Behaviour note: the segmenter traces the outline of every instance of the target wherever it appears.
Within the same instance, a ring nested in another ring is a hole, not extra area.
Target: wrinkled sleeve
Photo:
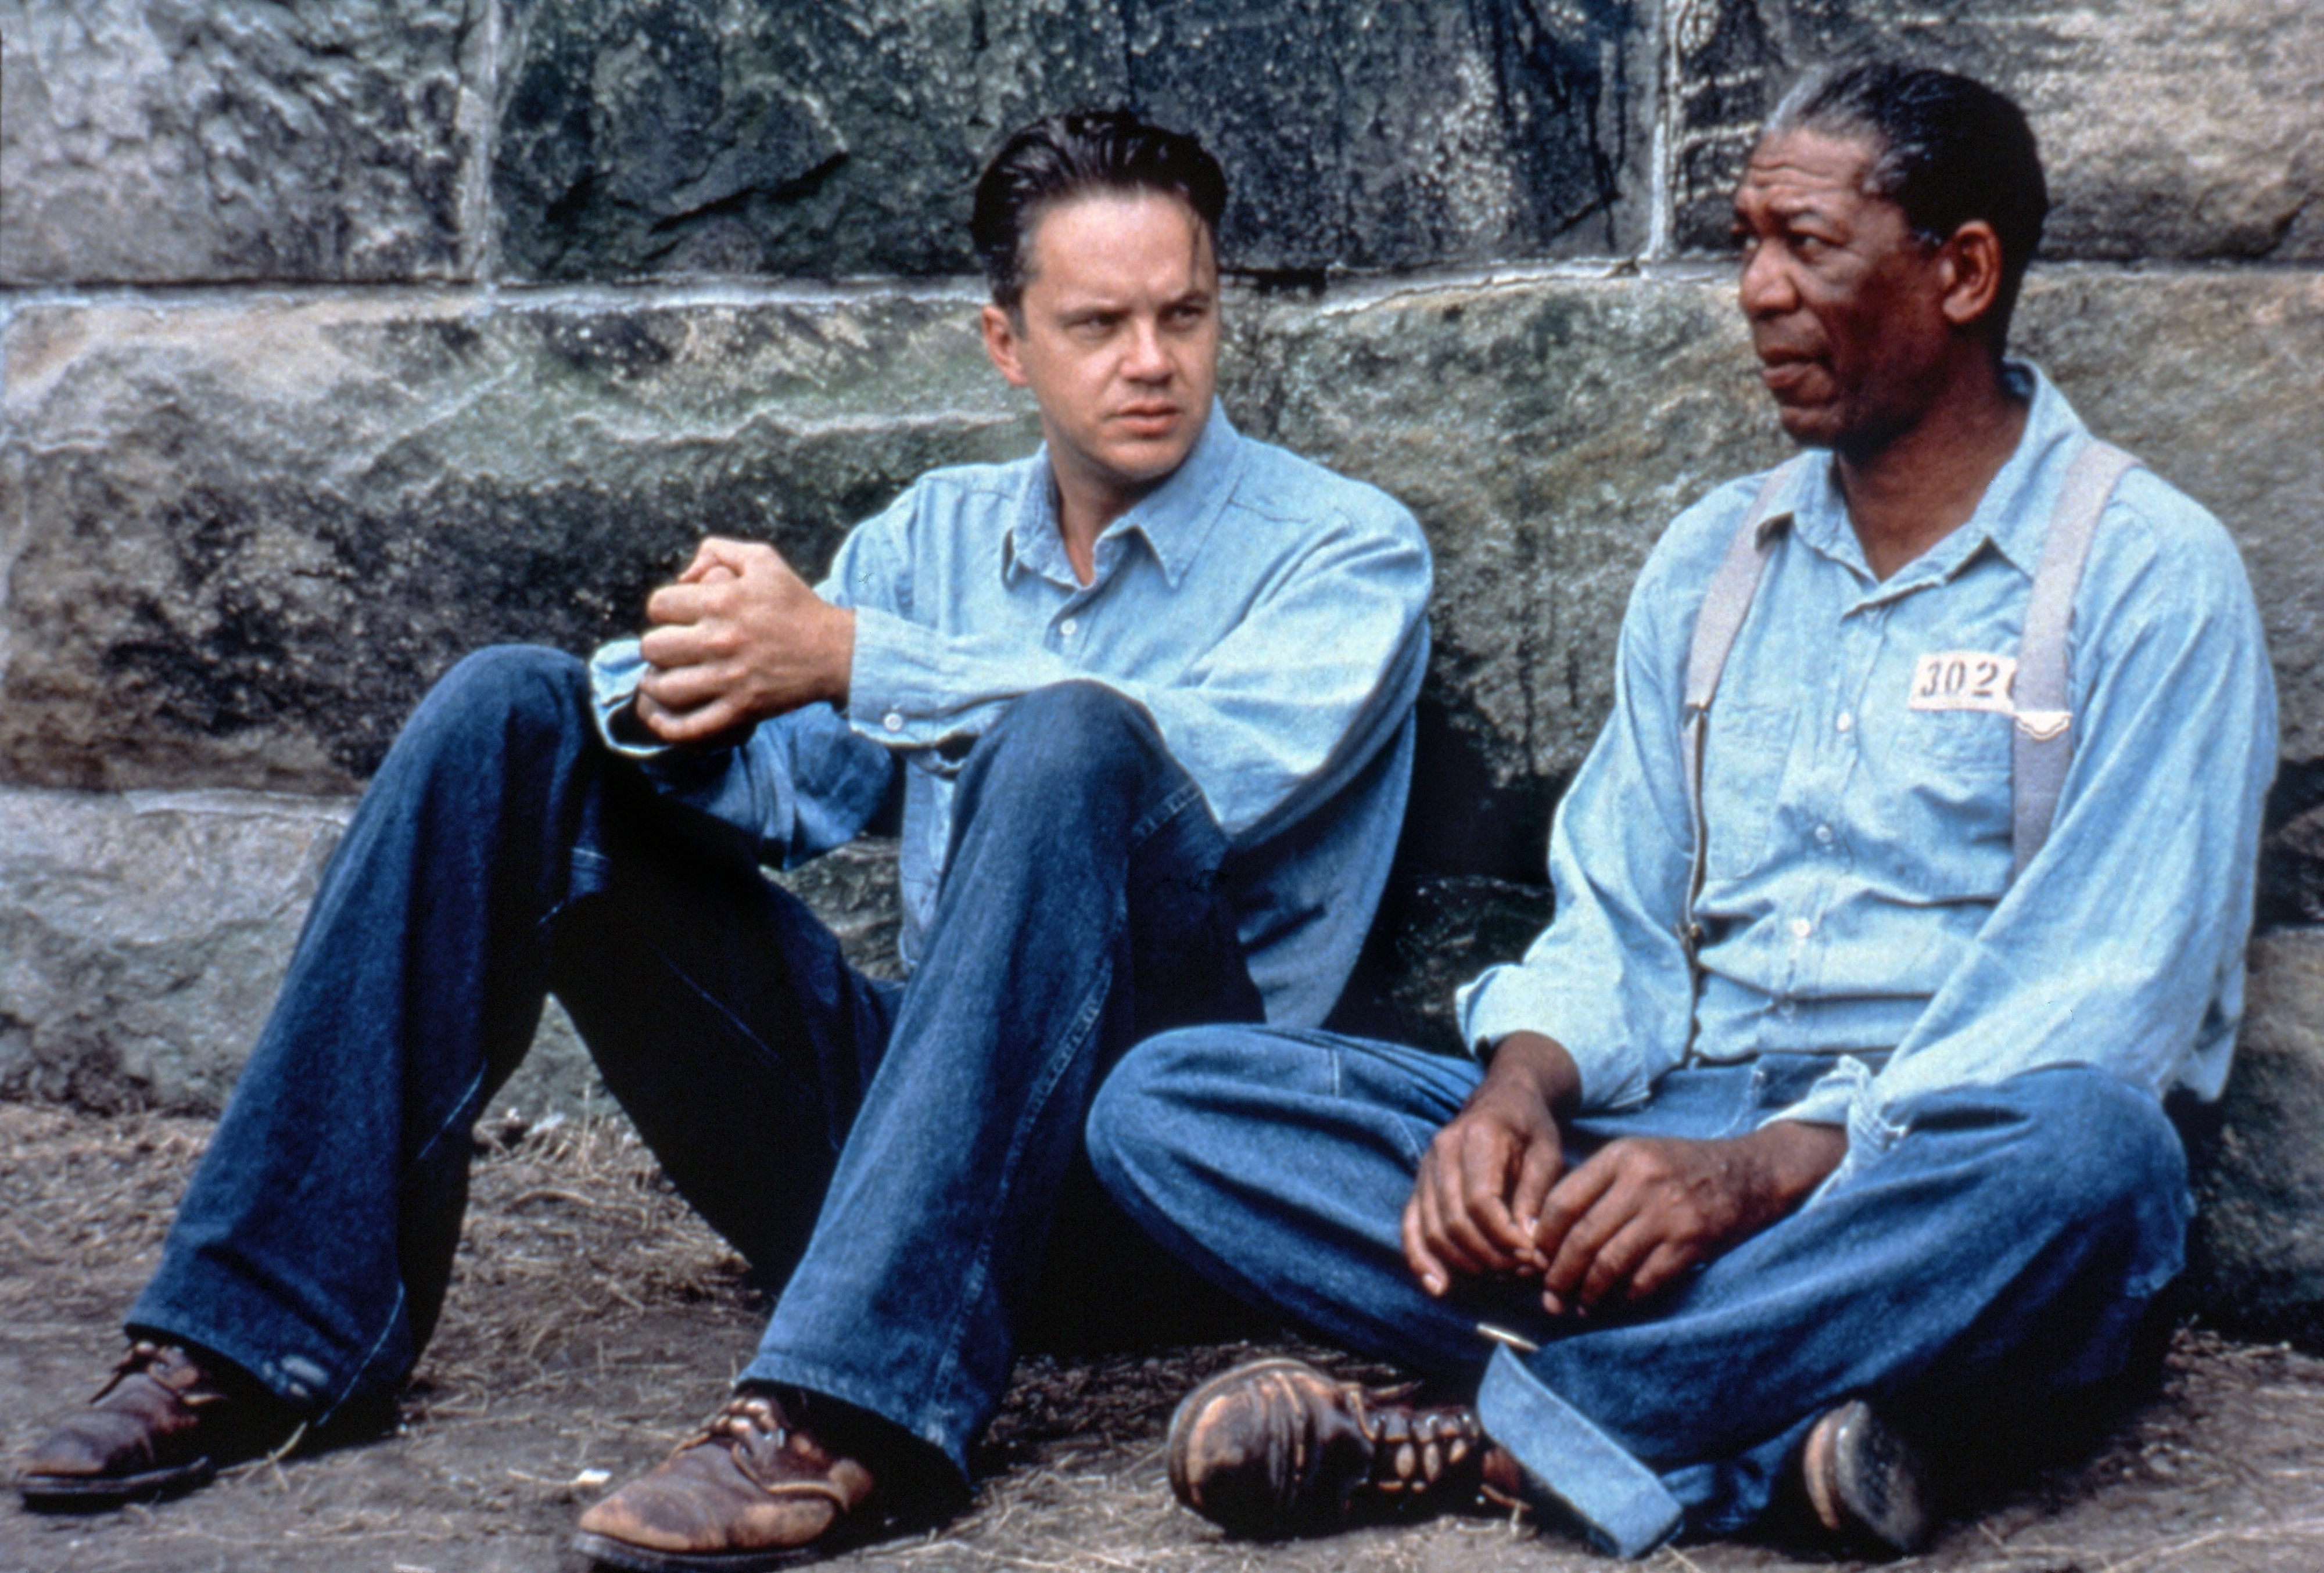
[[[1993,1082],[2046,1065],[2095,1064],[2159,1095],[2173,1083],[2197,1044],[2227,1042],[2240,1009],[2243,957],[2250,926],[2264,797],[2276,762],[2276,700],[2257,612],[2233,544],[2207,519],[2190,538],[2169,540],[2103,586],[2086,583],[2075,610],[2074,751],[2049,840],[1994,908],[1969,952],[1877,1075],[1845,1061],[1798,1105],[1775,1117],[1847,1124],[1853,1142],[1881,1149],[1904,1133],[1914,1099],[1949,1088]],[[2137,529],[2117,500],[2100,529]]]
[[[789,868],[853,838],[885,802],[896,764],[890,752],[860,737],[829,704],[816,704],[759,723],[743,743],[728,748],[687,749],[640,743],[627,737],[619,721],[631,707],[644,665],[635,639],[603,646],[590,661],[593,703],[600,734],[610,748],[633,759],[660,792],[735,830],[761,863]]]
[[[821,593],[858,609],[848,718],[861,733],[941,759],[960,758],[1019,695],[1063,681],[1101,682],[1139,705],[1152,719],[1174,758],[1197,784],[1220,825],[1239,844],[1259,841],[1334,794],[1396,731],[1417,695],[1428,651],[1425,611],[1432,577],[1428,550],[1416,520],[1384,499],[1373,518],[1339,512],[1311,530],[1305,550],[1278,570],[1236,627],[1166,685],[1092,672],[1048,652],[932,627],[912,609],[899,519],[888,517],[852,537]]]
[[[1550,837],[1550,872],[1555,894],[1554,920],[1518,962],[1492,967],[1460,992],[1455,1000],[1465,1042],[1478,1053],[1518,1030],[1545,1034],[1567,1049],[1580,1071],[1584,1108],[1618,1108],[1643,1100],[1655,1078],[1683,1057],[1692,1008],[1692,980],[1679,935],[1692,850],[1679,742],[1686,649],[1705,576],[1691,560],[1730,534],[1740,511],[1729,498],[1710,501],[1672,527],[1634,589],[1619,631],[1613,712],[1555,812]]]

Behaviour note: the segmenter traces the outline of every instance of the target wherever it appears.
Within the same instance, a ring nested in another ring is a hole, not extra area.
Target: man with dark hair
[[[1198,1512],[1251,1534],[1316,1531],[1394,1504],[1490,1498],[1554,1509],[1630,1556],[1675,1533],[1737,1531],[1782,1504],[1865,1550],[1909,1550],[1930,1534],[1938,1505],[1923,1467],[2051,1440],[2126,1367],[2149,1304],[2181,1266],[2190,1199],[2165,1093],[2218,1094],[2239,1016],[2261,804],[2275,760],[2273,683],[2249,588],[2231,540],[2202,509],[2091,436],[2037,370],[2003,356],[1999,322],[2040,232],[2042,180],[2022,115],[1962,78],[1883,65],[1814,78],[1789,96],[1753,152],[1734,203],[1741,306],[1784,430],[1810,452],[1714,492],[1674,521],[1643,571],[1623,621],[1613,713],[1556,811],[1549,851],[1557,915],[1521,962],[1489,969],[1458,1000],[1475,1063],[1360,1040],[1227,1025],[1176,1032],[1135,1049],[1093,1108],[1090,1155],[1125,1209],[1214,1281],[1351,1346],[1462,1385],[1475,1403],[1417,1408],[1279,1359],[1216,1377],[1180,1405],[1168,1444],[1173,1486]]]
[[[547,990],[564,1001],[608,1082],[681,1191],[781,1292],[760,1349],[704,1431],[582,1517],[581,1550],[633,1569],[768,1568],[959,1489],[1037,1299],[1090,1293],[1111,1253],[1151,1251],[1098,1191],[1079,1147],[1089,1098],[1138,1035],[1211,1019],[1315,1026],[1335,1003],[1382,888],[1408,783],[1430,565],[1418,526],[1390,497],[1236,433],[1214,401],[1222,174],[1196,142],[1116,112],[1046,118],[1004,145],[977,190],[976,237],[994,285],[982,324],[992,363],[1038,403],[1046,445],[1026,461],[935,471],[848,537],[817,590],[768,547],[712,538],[648,605],[649,631],[582,663],[550,650],[493,649],[463,662],[420,705],[368,791],[319,893],[280,999],[128,1325],[136,1345],[101,1398],[36,1449],[18,1484],[34,1506],[83,1508],[199,1482],[221,1458],[390,1394],[412,1366],[439,1309],[458,1229],[471,1123],[526,1049]],[[758,867],[797,864],[855,836],[900,796],[904,985],[874,982],[848,967],[832,934]]]

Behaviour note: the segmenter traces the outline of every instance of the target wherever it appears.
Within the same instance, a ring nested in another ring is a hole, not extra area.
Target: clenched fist
[[[650,628],[641,642],[641,654],[651,668],[641,681],[636,704],[638,718],[661,742],[703,742],[818,701],[845,704],[853,649],[854,613],[823,602],[771,547],[707,537],[678,582],[657,590],[647,603]]]

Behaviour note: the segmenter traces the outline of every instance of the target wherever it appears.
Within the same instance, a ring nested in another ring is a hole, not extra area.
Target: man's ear
[[[1961,225],[1943,246],[1940,261],[1946,272],[1942,308],[1948,321],[1956,327],[1968,327],[1989,313],[2000,290],[2004,251],[1995,231],[1986,220],[1973,219]]]
[[[1006,381],[1017,387],[1027,387],[1028,380],[1020,358],[1021,340],[1019,327],[1014,314],[995,304],[986,304],[982,310],[982,331],[988,357]]]

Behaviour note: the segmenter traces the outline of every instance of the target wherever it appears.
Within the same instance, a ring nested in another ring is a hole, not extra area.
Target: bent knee
[[[1139,1044],[1109,1072],[1093,1100],[1085,1123],[1085,1145],[1093,1167],[1109,1190],[1120,1196],[1125,1188],[1143,1190],[1139,1178],[1172,1165],[1189,1147],[1203,1145],[1196,1128],[1202,1122],[1203,1086],[1218,1073],[1236,1031],[1232,1027],[1196,1026],[1167,1032]]]
[[[2179,1136],[2154,1096],[2098,1067],[2074,1064],[2030,1071],[1985,1090],[1985,1096],[2014,1116],[2013,1136],[2003,1148],[2006,1159],[1993,1179],[2006,1188],[2020,1210],[2046,1211],[2052,1216],[2090,1218],[2154,1207],[2179,1209],[2187,1187],[2187,1164]]]
[[[465,658],[438,682],[411,719],[410,730],[467,732],[480,726],[498,734],[513,724],[561,728],[589,715],[587,664],[562,651],[540,646],[504,645],[485,648]]]
[[[986,768],[1028,765],[1049,779],[1079,776],[1096,777],[1145,768],[1164,755],[1159,734],[1142,707],[1116,691],[1095,682],[1076,680],[1045,686],[1014,699],[1003,717],[977,746],[978,762]]]

